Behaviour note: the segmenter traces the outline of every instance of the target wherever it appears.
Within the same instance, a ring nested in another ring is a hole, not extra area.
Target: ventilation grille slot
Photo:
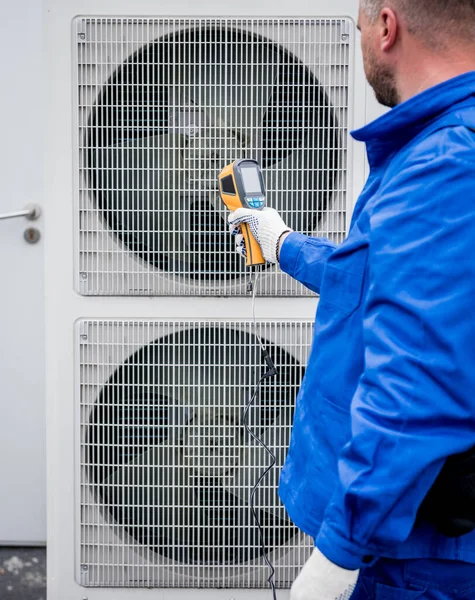
[[[291,228],[304,233],[325,236],[339,243],[345,235],[348,203],[347,142],[353,25],[346,19],[131,19],[78,18],[75,22],[77,41],[76,47],[77,195],[77,289],[84,295],[243,295],[247,292],[244,261],[235,253],[217,186],[217,175],[225,165],[239,158],[254,158],[262,164],[270,205],[278,210]],[[309,292],[274,267],[267,267],[258,293],[262,295],[305,295]]]
[[[257,338],[246,322],[122,322],[84,321],[78,324],[80,419],[78,425],[80,482],[78,580],[84,586],[149,587],[266,588],[269,573],[263,559],[259,536],[249,507],[249,493],[270,459],[242,426],[242,413],[260,376],[265,370]],[[276,569],[277,586],[288,587],[310,552],[312,544],[292,525],[277,495],[278,476],[288,447],[296,397],[312,339],[311,322],[259,322],[257,329],[277,367],[278,375],[265,381],[248,415],[251,428],[275,452],[277,463],[257,492],[255,504],[263,528],[265,542]]]

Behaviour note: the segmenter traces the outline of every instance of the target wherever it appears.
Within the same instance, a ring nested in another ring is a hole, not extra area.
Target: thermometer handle
[[[246,250],[246,267],[253,266],[262,265],[266,262],[263,256],[262,251],[258,243],[252,234],[249,226],[246,222],[241,225],[241,232],[243,236]]]

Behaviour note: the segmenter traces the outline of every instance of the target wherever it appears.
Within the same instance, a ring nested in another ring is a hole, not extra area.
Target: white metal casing
[[[47,364],[48,536],[48,600],[82,600],[115,600],[155,598],[184,600],[199,597],[213,599],[254,599],[270,597],[267,589],[234,590],[155,589],[83,588],[75,580],[76,555],[75,513],[78,503],[76,463],[77,440],[74,435],[76,425],[74,325],[78,319],[131,320],[196,319],[250,319],[251,301],[241,298],[157,297],[85,297],[75,293],[75,257],[73,245],[74,217],[74,184],[73,101],[72,22],[77,15],[118,16],[191,17],[217,16],[222,17],[348,17],[357,22],[357,3],[352,0],[337,0],[332,4],[299,0],[289,3],[265,0],[257,4],[251,0],[244,0],[238,5],[225,6],[212,0],[190,7],[188,2],[167,0],[158,3],[147,0],[130,1],[120,0],[46,0],[46,51],[48,102],[47,128],[45,234]],[[256,303],[256,316],[268,320],[287,318],[314,318],[316,298],[257,298]],[[354,96],[351,106],[351,125],[356,129],[378,113],[372,95],[365,84],[361,58],[357,42],[355,46]],[[366,171],[364,148],[351,142],[352,153],[349,168],[352,174],[351,194],[353,202],[363,185]],[[288,591],[278,589],[278,599],[288,598]]]

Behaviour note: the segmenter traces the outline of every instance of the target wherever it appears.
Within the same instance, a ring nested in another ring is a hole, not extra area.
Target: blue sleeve
[[[310,237],[294,232],[287,236],[282,245],[279,257],[279,264],[281,269],[288,274],[314,292],[320,293],[320,289],[323,271],[325,267],[328,257],[334,252],[336,245],[328,239]]]
[[[463,140],[458,151],[456,132],[446,133],[452,143],[445,155],[414,159],[396,174],[375,202],[370,214],[369,289],[364,308],[365,367],[351,405],[352,436],[339,458],[339,483],[325,513],[325,519],[315,543],[329,559],[346,568],[359,568],[365,562],[363,557],[383,555],[406,540],[415,524],[417,510],[448,456],[465,451],[475,445],[475,174],[475,165],[469,155],[467,142]]]

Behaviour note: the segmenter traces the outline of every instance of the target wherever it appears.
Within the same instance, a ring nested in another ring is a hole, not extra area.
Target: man
[[[329,241],[291,232],[272,208],[259,212],[240,209],[229,217],[233,228],[248,221],[269,262],[280,262],[280,268],[320,294],[313,349],[297,402],[291,442],[278,491],[294,523],[315,539],[315,550],[292,587],[291,600],[344,600],[475,599],[474,458],[475,426],[475,0],[361,0],[359,25],[366,76],[379,101],[393,110],[352,135],[366,144],[371,171],[366,186],[356,205],[348,238],[338,247]]]

